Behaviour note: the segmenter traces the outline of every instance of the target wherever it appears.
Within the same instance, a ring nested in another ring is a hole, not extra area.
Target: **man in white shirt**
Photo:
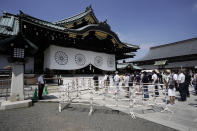
[[[123,78],[125,85],[125,87],[129,87],[129,75],[127,73]]]
[[[178,90],[178,75],[176,70],[173,75],[173,79],[175,80],[175,88],[177,92]]]
[[[159,90],[157,85],[158,83],[158,78],[155,70],[151,73],[153,73],[152,78],[153,84],[155,84],[155,96],[158,97],[159,95]]]
[[[108,88],[110,80],[109,79],[109,75],[105,74],[104,79],[104,86],[106,90],[107,92],[108,90]]]
[[[44,99],[42,97],[43,90],[44,88],[44,83],[45,85],[44,80],[44,75],[42,73],[38,78],[38,96],[39,100],[40,100]]]
[[[116,86],[116,90],[118,93],[119,89],[120,76],[119,76],[117,71],[115,72],[116,74],[114,77],[114,85]]]
[[[186,95],[187,91],[186,93],[185,80],[185,75],[183,74],[183,70],[181,70],[179,71],[178,80],[178,85],[181,98],[181,101],[186,101],[186,97],[187,99]]]

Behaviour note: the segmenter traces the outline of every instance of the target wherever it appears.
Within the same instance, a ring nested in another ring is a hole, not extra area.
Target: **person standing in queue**
[[[194,95],[197,95],[197,71],[195,71],[194,78],[193,77],[194,88],[194,92],[195,90]]]
[[[119,77],[117,70],[115,73],[116,75],[114,77],[114,84],[116,88],[116,93],[118,93],[119,92],[119,88],[120,76]]]
[[[41,100],[43,99],[42,95],[45,84],[44,81],[44,74],[41,74],[38,78],[38,99]]]
[[[126,92],[126,97],[130,96],[129,95],[129,74],[128,76],[127,72],[123,78],[125,84]]]
[[[167,77],[165,83],[166,86],[168,90],[168,95],[170,98],[170,104],[173,105],[175,104],[175,81],[176,81],[173,76],[173,73],[172,75],[170,70],[166,70]]]
[[[142,82],[143,86],[143,90],[144,100],[148,100],[149,98],[149,92],[148,87],[149,79],[147,75],[147,73],[145,70],[143,73]]]
[[[187,94],[186,93],[185,80],[185,75],[183,74],[183,70],[181,70],[179,71],[178,80],[178,86],[181,98],[180,101],[186,101],[187,97],[186,96]]]
[[[158,78],[156,70],[155,70],[151,73],[153,74],[152,77],[153,84],[155,85],[155,97],[158,97],[159,95],[158,82]]]
[[[99,83],[98,79],[99,81],[98,75],[95,74],[93,77],[95,89],[95,91],[98,91],[99,89]]]
[[[189,97],[190,97],[189,87],[191,82],[191,76],[188,70],[186,70],[185,75],[185,82],[186,92],[186,96]]]
[[[173,76],[174,81],[175,79],[175,87],[176,91],[180,91],[178,89],[178,72],[179,71],[175,70]]]

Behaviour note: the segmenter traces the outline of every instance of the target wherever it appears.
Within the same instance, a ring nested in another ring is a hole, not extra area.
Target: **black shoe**
[[[43,98],[39,98],[39,100],[43,100]]]

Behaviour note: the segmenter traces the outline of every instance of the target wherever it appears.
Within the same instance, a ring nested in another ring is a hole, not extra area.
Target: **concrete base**
[[[26,100],[22,101],[15,101],[17,102],[6,101],[2,102],[1,105],[0,110],[17,109],[15,108],[23,108],[32,106],[32,100]]]

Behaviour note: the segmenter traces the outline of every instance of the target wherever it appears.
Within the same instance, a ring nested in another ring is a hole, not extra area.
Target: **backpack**
[[[175,81],[172,75],[170,75],[168,83],[169,88],[172,89],[175,87]]]

